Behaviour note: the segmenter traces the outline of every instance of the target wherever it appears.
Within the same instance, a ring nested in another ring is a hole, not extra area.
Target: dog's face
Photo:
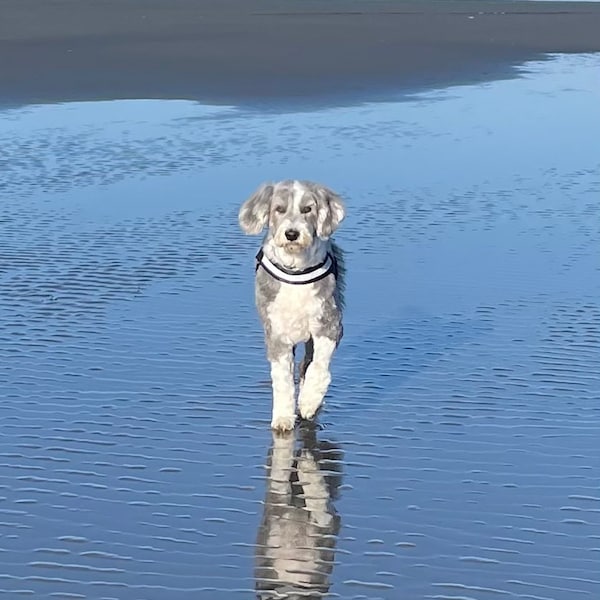
[[[318,209],[316,197],[302,184],[295,182],[290,185],[286,184],[279,184],[275,186],[270,205],[268,224],[275,244],[293,254],[302,251],[311,246],[317,233],[317,217]]]
[[[306,181],[283,181],[273,184],[266,184],[260,187],[242,206],[239,213],[239,222],[242,229],[249,234],[259,234],[268,224],[270,237],[277,246],[292,254],[301,253],[312,245],[316,238],[326,241],[344,218],[344,206],[339,196],[324,186]]]

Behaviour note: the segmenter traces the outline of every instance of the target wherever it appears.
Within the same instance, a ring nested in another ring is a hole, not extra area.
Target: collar
[[[297,285],[314,283],[332,274],[337,278],[337,262],[333,254],[328,252],[324,260],[319,264],[303,270],[296,270],[288,269],[271,261],[264,253],[261,247],[256,257],[256,271],[261,267],[270,275],[277,280],[286,283]]]

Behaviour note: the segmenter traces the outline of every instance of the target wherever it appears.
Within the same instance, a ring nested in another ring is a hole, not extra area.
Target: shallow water
[[[3,397],[0,407],[0,593],[10,597],[154,600],[254,598],[259,588],[263,598],[482,599],[501,597],[564,600],[600,597],[600,284],[598,223],[600,111],[597,56],[571,56],[525,66],[522,79],[454,88],[420,95],[409,101],[298,113],[255,112],[176,101],[128,101],[36,106],[0,113],[0,381]],[[345,248],[348,267],[346,334],[334,360],[334,380],[318,430],[302,429],[294,438],[273,439],[269,430],[270,391],[260,329],[253,306],[252,263],[259,239],[243,237],[235,222],[238,205],[263,179],[308,178],[325,182],[344,195],[350,213],[335,239]]]

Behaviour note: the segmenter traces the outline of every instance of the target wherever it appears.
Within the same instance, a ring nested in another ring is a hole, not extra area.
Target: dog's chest
[[[294,285],[282,283],[275,297],[267,310],[267,314],[272,331],[278,335],[286,338],[293,344],[306,341],[310,338],[316,322],[318,322],[323,313],[323,299],[318,295],[316,286],[312,284],[302,285]]]

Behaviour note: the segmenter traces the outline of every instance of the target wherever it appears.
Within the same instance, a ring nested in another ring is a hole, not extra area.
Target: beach
[[[230,2],[0,1],[0,49],[10,60],[0,61],[0,434],[0,597],[5,598],[104,600],[386,600],[434,598],[446,600],[586,600],[600,597],[598,569],[600,518],[600,377],[599,160],[600,118],[595,5],[578,3]],[[333,236],[345,257],[344,336],[331,362],[332,380],[321,413],[285,436],[271,432],[272,389],[262,329],[254,303],[255,258],[262,235],[244,235],[238,224],[238,208],[262,183],[292,178],[322,182],[342,197],[347,215]]]
[[[30,106],[0,112],[0,169],[2,257],[0,264],[0,510],[3,531],[0,591],[9,597],[151,600],[279,599],[291,590],[317,598],[389,600],[405,597],[552,599],[596,598],[600,589],[597,573],[600,465],[597,361],[600,335],[597,210],[599,110],[593,82],[600,65],[598,55],[572,55],[525,65],[516,79],[433,90],[399,102],[380,102],[300,111],[210,106],[182,100],[129,100]],[[270,434],[271,392],[262,333],[253,303],[254,259],[261,237],[243,235],[237,226],[237,208],[261,182],[291,176],[325,182],[343,196],[349,214],[334,237],[346,254],[347,280],[344,337],[333,360],[333,381],[317,424],[283,438]],[[274,535],[282,523],[307,523],[300,531],[291,527],[283,549]],[[311,493],[319,498],[320,511],[307,509]]]
[[[381,98],[393,92],[510,76],[516,64],[555,52],[588,52],[600,50],[600,3],[559,2],[507,2],[467,1],[411,2],[384,0],[344,0],[288,2],[281,0],[107,0],[100,2],[73,0],[2,0],[0,26],[0,101],[6,103],[49,102],[121,98],[181,98],[220,103],[259,102],[269,100],[312,102],[329,98]]]

